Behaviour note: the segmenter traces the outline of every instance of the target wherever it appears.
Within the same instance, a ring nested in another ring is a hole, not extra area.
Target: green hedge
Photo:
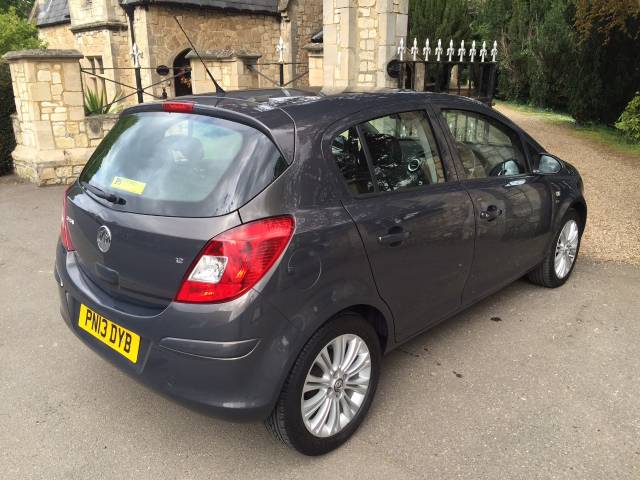
[[[11,171],[13,167],[11,153],[15,147],[15,141],[11,118],[11,116],[15,111],[15,106],[13,93],[12,89],[9,65],[0,60],[0,175],[5,174]]]
[[[627,138],[637,143],[640,143],[640,92],[629,103],[623,112],[615,125],[617,129],[623,132]]]

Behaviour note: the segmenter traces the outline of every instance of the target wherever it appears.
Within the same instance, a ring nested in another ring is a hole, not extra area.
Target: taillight
[[[168,101],[163,103],[163,111],[167,112],[184,113],[192,113],[194,109],[194,102],[176,101]]]
[[[200,303],[217,303],[231,300],[240,296],[253,287],[269,270],[280,257],[287,246],[294,230],[294,219],[288,215],[268,218],[244,224],[224,232],[210,240],[189,269],[175,298],[177,302]]]
[[[63,198],[63,206],[61,220],[61,227],[60,236],[62,243],[64,247],[67,251],[71,251],[76,250],[71,239],[68,223],[72,221],[68,216],[68,192],[71,187],[70,187],[65,190]]]

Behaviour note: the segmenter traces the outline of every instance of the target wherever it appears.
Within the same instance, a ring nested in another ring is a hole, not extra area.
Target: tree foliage
[[[36,26],[28,21],[11,5],[6,11],[0,11],[0,57],[9,51],[34,48],[43,48],[43,44],[37,37]],[[15,146],[11,117],[15,110],[14,98],[12,88],[9,65],[0,59],[0,174],[5,173],[11,169],[11,152]]]
[[[0,12],[0,56],[9,51],[23,49],[38,48],[42,48],[42,43],[37,37],[37,29],[35,25],[19,15],[15,8],[11,7],[5,12]]]
[[[467,0],[411,0],[409,9],[410,27],[410,39],[417,37],[422,43],[428,37],[433,44],[439,38],[448,43],[449,39],[459,39],[468,38],[471,32],[469,21],[469,11],[470,5]]]
[[[631,101],[624,110],[615,126],[627,136],[631,140],[640,143],[640,93],[638,93]]]
[[[417,36],[421,42],[425,37],[485,40],[489,42],[498,41],[500,68],[498,97],[527,102],[539,106],[568,111],[580,122],[601,122],[613,124],[640,85],[640,2],[636,0],[469,0],[465,1],[411,0],[410,15],[410,36]]]
[[[569,110],[579,122],[601,121],[608,124],[613,124],[633,96],[640,85],[640,4],[635,0],[577,0],[573,17],[575,29],[575,42],[577,51],[574,75],[569,86],[572,92],[569,103]]]
[[[0,175],[4,174],[11,170],[12,162],[11,153],[15,146],[14,134],[11,119],[11,115],[15,110],[14,98],[12,90],[10,72],[7,64],[0,61]]]
[[[0,12],[6,12],[10,9],[13,8],[18,15],[19,16],[26,19],[29,15],[34,3],[34,0],[0,0]]]

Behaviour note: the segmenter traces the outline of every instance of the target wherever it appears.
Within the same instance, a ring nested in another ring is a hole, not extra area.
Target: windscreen
[[[191,217],[208,217],[226,214],[242,206],[268,185],[283,172],[287,164],[271,140],[261,132],[246,125],[220,118],[191,114],[160,112],[143,112],[122,117],[96,149],[80,176],[80,182],[88,192],[111,200],[111,207],[118,210],[153,215]]]

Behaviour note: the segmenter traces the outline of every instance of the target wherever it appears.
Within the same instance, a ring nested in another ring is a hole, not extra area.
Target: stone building
[[[159,95],[165,90],[169,97],[193,92],[189,73],[172,81],[169,77],[191,67],[190,45],[174,18],[178,18],[198,50],[210,60],[222,60],[238,56],[262,63],[273,63],[278,59],[276,48],[281,36],[285,43],[285,62],[306,62],[306,51],[301,47],[310,42],[311,36],[322,29],[322,0],[38,0],[33,15],[37,22],[39,35],[49,49],[75,49],[85,56],[81,61],[83,68],[126,85],[135,85],[131,53],[134,38],[141,55],[140,60],[143,87],[163,82],[147,91]],[[85,74],[83,80],[89,88],[106,90],[108,99],[120,94],[132,93],[132,89]],[[266,65],[259,70],[270,78],[276,78],[276,65]],[[160,77],[154,69],[160,65],[168,66],[172,72],[166,77]],[[290,66],[288,76],[292,78],[302,67]],[[259,86],[267,86],[268,82],[263,76],[257,76]],[[302,76],[297,86],[307,86],[307,76]],[[153,100],[148,94],[144,100]]]
[[[178,17],[213,75],[225,90],[272,86],[279,78],[280,65],[284,65],[284,82],[290,86],[331,91],[349,89],[371,90],[398,84],[387,73],[387,63],[396,57],[397,46],[407,33],[408,0],[37,0],[33,15],[37,20],[40,37],[47,43],[47,49],[10,52],[3,57],[10,64],[16,107],[13,123],[17,146],[12,153],[16,174],[38,184],[71,183],[97,145],[115,123],[116,115],[91,115],[84,106],[87,91],[104,92],[108,100],[129,95],[119,106],[137,102],[134,60],[139,62],[144,101],[214,90],[213,85],[174,18]],[[162,64],[169,72],[156,72]]]

